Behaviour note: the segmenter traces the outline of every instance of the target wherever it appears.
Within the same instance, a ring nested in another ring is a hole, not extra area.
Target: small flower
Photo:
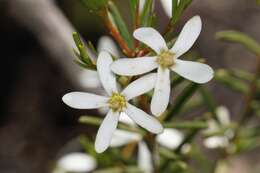
[[[96,109],[102,107],[109,107],[109,110],[99,129],[96,137],[95,146],[96,151],[100,153],[106,150],[110,143],[113,133],[117,126],[120,115],[120,113],[124,112],[134,121],[139,125],[153,133],[157,134],[163,132],[163,127],[156,118],[154,118],[145,112],[137,108],[128,102],[130,100],[151,90],[154,86],[156,78],[156,74],[152,73],[144,76],[136,80],[130,84],[121,92],[118,91],[117,86],[115,75],[110,71],[110,66],[113,61],[111,55],[106,52],[101,52],[98,57],[97,62],[97,69],[102,85],[109,96],[100,96],[95,94],[80,92],[72,92],[64,95],[62,99],[64,103],[73,108],[80,109]]]
[[[146,44],[158,54],[155,56],[150,56],[135,58],[123,58],[118,60],[114,62],[111,66],[112,71],[120,75],[131,76],[143,74],[151,71],[158,68],[157,74],[157,78],[153,97],[151,103],[151,110],[154,115],[159,116],[165,111],[168,105],[170,94],[170,70],[174,71],[181,76],[187,79],[197,83],[205,83],[212,79],[214,73],[211,67],[205,64],[190,61],[186,61],[177,59],[182,55],[188,51],[192,46],[198,37],[200,33],[202,25],[201,20],[199,16],[195,16],[186,23],[174,45],[171,49],[168,49],[165,41],[161,35],[157,31],[152,28],[146,27],[137,29],[133,34],[136,39]]]
[[[230,116],[230,114],[227,108],[223,106],[219,106],[216,111],[218,120],[218,122],[215,120],[209,120],[208,122],[208,126],[210,127],[203,132],[207,135],[208,134],[212,134],[221,131],[221,129],[223,129],[227,128],[222,135],[220,135],[208,137],[204,140],[204,145],[208,148],[213,148],[211,149],[220,148],[224,148],[229,146],[230,142],[229,142],[232,137],[234,136],[234,132],[233,129],[229,128],[228,127],[231,125]]]
[[[70,172],[77,173],[84,173],[92,171],[97,168],[97,163],[95,159],[91,156],[83,153],[75,152],[74,153],[70,153],[66,155],[65,155],[58,160],[57,165],[53,173],[66,173]]]

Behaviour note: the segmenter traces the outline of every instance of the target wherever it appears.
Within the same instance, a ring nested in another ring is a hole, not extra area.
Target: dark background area
[[[77,117],[85,112],[73,110],[64,105],[61,101],[61,97],[69,91],[77,89],[70,79],[65,75],[64,71],[57,62],[50,57],[54,56],[40,43],[40,41],[34,33],[14,16],[10,9],[13,4],[6,1],[0,1],[0,29],[1,71],[0,122],[0,172],[7,173],[47,173],[62,146],[82,133],[91,133],[94,128],[81,125],[77,122]],[[203,57],[207,59],[208,63],[215,68],[230,68],[237,67],[254,71],[254,56],[238,45],[230,44],[217,41],[214,39],[215,32],[225,29],[235,29],[245,32],[259,40],[260,40],[260,7],[255,6],[255,1],[251,0],[221,0],[217,1],[213,0],[194,0],[193,5],[188,9],[183,18],[182,24],[191,16],[198,14],[202,16],[204,28],[197,47]],[[58,0],[58,5],[78,31],[82,34],[84,38],[90,40],[95,44],[100,36],[104,34],[105,30],[93,14],[89,14],[78,2],[74,1]],[[242,103],[242,97],[216,84],[211,84],[211,90],[214,91],[218,103],[222,105],[227,105],[231,110],[234,119]],[[166,22],[166,18],[159,21],[163,26]],[[160,11],[160,15],[166,17]]]

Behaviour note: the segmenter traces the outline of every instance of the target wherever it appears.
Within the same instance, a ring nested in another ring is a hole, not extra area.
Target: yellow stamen
[[[122,95],[117,93],[113,93],[111,97],[110,97],[108,101],[109,105],[110,108],[115,112],[119,112],[123,111],[123,110],[126,106],[126,102],[127,104],[125,97]]]
[[[175,64],[174,59],[174,53],[171,52],[167,50],[162,50],[158,56],[156,62],[163,68],[167,68]]]

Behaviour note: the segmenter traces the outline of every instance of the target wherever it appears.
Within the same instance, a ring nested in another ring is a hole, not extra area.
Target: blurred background
[[[78,116],[87,112],[74,110],[62,103],[61,99],[64,94],[70,91],[81,90],[94,90],[98,93],[98,88],[85,86],[79,76],[83,69],[73,63],[74,56],[72,50],[74,46],[70,32],[78,31],[85,40],[90,40],[95,46],[100,37],[108,34],[99,19],[93,14],[87,11],[78,0],[0,0],[0,28],[1,38],[0,42],[1,58],[1,69],[0,126],[0,172],[7,173],[49,173],[55,161],[61,152],[66,152],[68,141],[72,141],[81,134],[90,134],[97,132],[95,127],[78,124]],[[230,29],[238,30],[246,33],[260,41],[260,8],[254,0],[195,0],[185,13],[179,25],[180,29],[191,16],[198,14],[202,17],[203,23],[202,33],[196,45],[201,56],[206,59],[208,64],[216,69],[221,68],[235,68],[245,69],[253,72],[255,68],[255,56],[239,45],[220,42],[215,39],[215,32]],[[223,87],[212,81],[209,86],[218,104],[227,106],[231,113],[232,119],[236,119],[236,115],[240,110],[243,101],[242,96]],[[240,155],[232,160],[233,168],[229,173],[250,173],[251,168],[260,172],[260,150]],[[169,21],[160,4],[155,7],[159,15],[158,29],[162,29]],[[126,4],[123,0],[117,0],[126,20],[128,15]],[[68,150],[78,150],[80,144],[71,144]],[[207,153],[210,155],[215,153]]]

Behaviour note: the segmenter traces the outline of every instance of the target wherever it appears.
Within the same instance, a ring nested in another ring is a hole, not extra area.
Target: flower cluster
[[[186,23],[175,43],[173,47],[169,49],[163,37],[155,30],[153,28],[145,27],[135,30],[133,35],[136,39],[150,47],[155,52],[155,56],[150,56],[131,58],[120,58],[114,62],[111,55],[105,51],[101,51],[97,59],[97,70],[101,83],[107,94],[107,96],[100,96],[95,94],[79,92],[72,92],[65,95],[62,97],[63,102],[73,108],[82,109],[95,109],[108,106],[109,110],[100,127],[97,134],[95,144],[95,148],[98,153],[105,151],[111,143],[111,140],[116,129],[121,114],[126,114],[138,125],[154,134],[159,134],[163,132],[163,127],[159,121],[156,118],[131,104],[129,101],[154,89],[154,92],[151,103],[151,113],[156,116],[160,116],[167,108],[170,96],[170,70],[187,79],[197,83],[205,83],[212,79],[213,75],[213,69],[207,65],[196,62],[186,61],[178,59],[181,56],[191,48],[198,37],[200,33],[202,25],[201,20],[199,16],[195,16]],[[115,74],[126,76],[135,76],[145,74],[131,83],[122,90],[119,89],[119,84],[117,83]],[[148,73],[155,69],[157,69],[157,73]]]

